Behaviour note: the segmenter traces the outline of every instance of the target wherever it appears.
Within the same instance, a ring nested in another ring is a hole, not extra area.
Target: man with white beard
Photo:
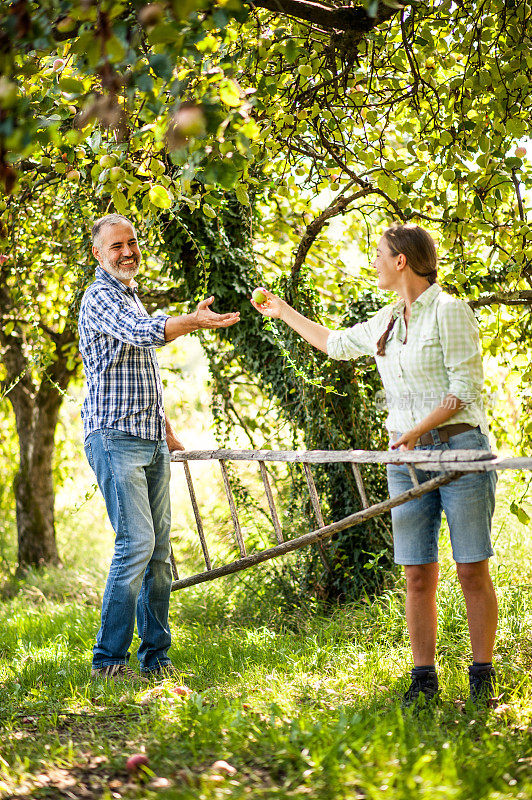
[[[164,412],[162,390],[155,348],[198,329],[228,327],[239,321],[239,313],[218,314],[209,309],[214,297],[201,301],[193,313],[174,317],[162,314],[150,317],[138,299],[135,277],[139,271],[141,255],[134,227],[128,219],[118,214],[109,214],[97,220],[92,228],[93,254],[98,262],[95,279],[84,292],[79,317],[80,350],[86,375],[88,392],[82,408],[87,459],[96,476],[116,536],[114,552],[103,598],[101,624],[93,650],[92,677],[138,682],[143,679],[127,665],[136,620],[141,644],[137,653],[142,677],[165,677],[177,673],[168,654],[172,638],[167,620],[172,579],[170,561],[170,451],[184,449]]]

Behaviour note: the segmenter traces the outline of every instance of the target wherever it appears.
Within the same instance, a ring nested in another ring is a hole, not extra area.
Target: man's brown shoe
[[[160,664],[156,667],[150,670],[146,670],[141,673],[144,678],[150,680],[164,680],[166,679],[175,680],[183,674],[178,671],[174,665],[170,663]]]
[[[147,680],[134,671],[125,664],[114,664],[103,667],[91,669],[91,679],[94,680],[101,679],[126,682],[134,684],[143,684],[147,683]]]

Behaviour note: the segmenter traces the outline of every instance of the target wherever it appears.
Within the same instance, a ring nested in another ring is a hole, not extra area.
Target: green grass
[[[237,588],[228,594],[221,585],[173,599],[174,661],[195,693],[188,699],[177,698],[169,684],[139,692],[88,683],[89,652],[98,619],[98,606],[58,597],[54,573],[37,576],[39,591],[30,585],[1,606],[2,724],[0,786],[6,796],[56,797],[75,796],[192,798],[251,797],[478,798],[529,797],[532,789],[530,601],[516,587],[498,586],[504,613],[504,639],[497,655],[503,705],[499,712],[480,714],[455,700],[466,696],[467,633],[458,615],[462,612],[455,580],[445,579],[440,594],[442,705],[436,711],[402,715],[397,702],[404,685],[410,656],[402,618],[401,587],[371,603],[339,609],[330,616],[300,612],[267,625],[245,624],[243,607],[234,609],[238,622],[233,621],[227,597],[243,602]],[[146,784],[127,784],[125,757],[139,750],[149,754],[151,773]],[[208,766],[218,759],[228,760],[237,770],[234,778],[214,782]]]
[[[442,692],[441,706],[416,715],[401,712],[398,701],[406,686],[411,657],[404,622],[404,591],[402,581],[379,598],[325,612],[314,601],[288,611],[269,571],[263,569],[172,595],[173,661],[194,693],[187,700],[177,696],[169,683],[136,692],[123,686],[100,685],[89,682],[90,651],[99,620],[99,605],[111,543],[101,520],[97,497],[73,515],[66,508],[59,512],[60,530],[70,561],[63,569],[32,573],[20,585],[6,584],[0,608],[0,797],[206,798],[391,798],[528,799],[532,796],[532,600],[531,533],[506,513],[518,486],[509,477],[500,483],[495,535],[498,551],[493,568],[501,609],[496,661],[501,701],[498,710],[478,714],[467,702],[467,666],[470,652],[463,603],[447,546],[443,546],[438,658]],[[133,752],[147,752],[150,766],[145,781],[129,780],[124,763]],[[223,779],[209,769],[220,758],[234,765],[236,773]],[[90,541],[82,534],[91,529]]]
[[[495,660],[502,703],[498,710],[479,714],[467,704],[467,668],[470,652],[463,602],[447,543],[443,536],[439,613],[438,661],[443,700],[437,710],[402,714],[398,701],[408,682],[410,651],[404,620],[404,586],[401,578],[382,597],[326,611],[315,600],[301,596],[291,607],[270,566],[173,594],[171,603],[172,659],[193,691],[189,700],[178,697],[169,683],[137,692],[125,687],[93,684],[89,681],[91,650],[98,624],[101,597],[112,546],[112,534],[99,492],[82,504],[94,481],[81,450],[77,407],[74,402],[63,414],[69,443],[64,461],[65,482],[57,500],[58,541],[65,568],[30,573],[23,583],[6,582],[0,593],[0,797],[51,798],[162,798],[220,800],[227,798],[339,798],[496,800],[532,797],[532,534],[509,513],[510,503],[528,493],[526,483],[509,474],[500,480],[494,534],[497,556],[491,561],[501,612]],[[221,560],[231,545],[230,523],[219,475],[210,465],[193,465],[212,555]],[[172,485],[174,549],[186,575],[202,565],[181,466],[175,465]],[[178,409],[190,448],[210,446],[202,410],[184,399]],[[129,781],[125,766],[128,755],[146,751],[150,770],[145,782]],[[232,763],[237,773],[219,781],[209,767],[220,758]],[[244,484],[252,486],[252,474],[244,474]],[[221,542],[213,544],[213,529]]]

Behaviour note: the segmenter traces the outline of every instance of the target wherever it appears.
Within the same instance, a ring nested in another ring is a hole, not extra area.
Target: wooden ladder
[[[181,589],[243,570],[311,544],[319,544],[340,531],[387,512],[395,507],[451,482],[466,472],[478,472],[495,469],[518,468],[532,469],[532,458],[500,459],[486,451],[365,451],[361,450],[339,451],[210,450],[206,451],[174,451],[171,455],[172,462],[182,462],[205,564],[205,571],[180,579],[172,552],[171,559],[174,579],[171,590]],[[190,470],[189,461],[218,461],[240,557],[227,564],[213,568]],[[258,461],[260,475],[268,503],[276,541],[273,546],[258,552],[248,553],[243,537],[227,468],[227,461]],[[305,534],[292,538],[285,538],[275,505],[266,464],[270,462],[302,463],[317,527]],[[312,473],[312,464],[351,463],[362,506],[361,510],[330,524],[325,524],[316,487]],[[405,464],[410,474],[413,487],[397,496],[374,504],[369,504],[360,469],[360,464]],[[439,474],[424,481],[419,481],[415,466]],[[321,550],[323,563],[329,567],[326,555]]]

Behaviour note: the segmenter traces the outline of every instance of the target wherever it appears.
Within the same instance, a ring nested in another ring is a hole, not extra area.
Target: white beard
[[[140,267],[140,258],[139,262],[128,267],[113,266],[109,260],[105,258],[102,258],[102,267],[113,276],[121,280],[126,280],[134,278],[138,274]]]

